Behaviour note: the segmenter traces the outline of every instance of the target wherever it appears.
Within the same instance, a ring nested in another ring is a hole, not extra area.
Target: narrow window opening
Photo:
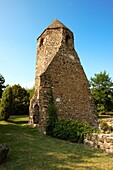
[[[42,38],[40,42],[40,48],[43,44],[44,39]]]
[[[68,44],[70,37],[71,36],[67,35],[66,36],[65,40],[67,44]]]
[[[38,124],[39,122],[39,107],[37,103],[34,107],[34,109],[33,122],[34,124]]]

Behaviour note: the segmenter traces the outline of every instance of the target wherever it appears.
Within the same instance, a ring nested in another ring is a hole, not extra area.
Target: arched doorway
[[[39,122],[39,108],[38,104],[35,104],[33,110],[34,114],[33,115],[33,124],[38,124]]]

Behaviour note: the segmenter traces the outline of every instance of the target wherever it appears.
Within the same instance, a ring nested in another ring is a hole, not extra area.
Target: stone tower
[[[73,33],[64,25],[59,21],[55,19],[50,26],[46,28],[38,38],[37,41],[37,52],[36,67],[35,88],[35,92],[33,97],[30,103],[30,124],[34,124],[38,125],[40,130],[44,133],[45,131],[45,126],[49,117],[48,110],[50,99],[52,94],[54,105],[59,119],[70,119],[88,122],[92,127],[97,127],[97,117],[90,93],[89,84],[78,56],[74,48],[74,40]]]

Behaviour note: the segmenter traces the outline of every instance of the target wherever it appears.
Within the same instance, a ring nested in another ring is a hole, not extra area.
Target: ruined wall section
[[[58,51],[60,46],[61,46],[62,38],[62,34],[63,30],[62,28],[58,28],[56,29],[46,29],[37,40],[37,48],[36,65],[35,82],[35,92],[31,100],[30,101],[29,113],[30,115],[30,121],[29,119],[30,124],[34,124],[34,122],[39,122],[36,117],[36,119],[37,120],[33,120],[33,115],[35,118],[37,114],[35,107],[35,105],[38,105],[39,107],[39,91],[41,87],[42,86],[44,85],[40,85],[40,76],[44,73],[54,57]],[[40,100],[43,104],[43,100],[42,98]],[[41,112],[43,111],[38,111]],[[41,84],[43,84],[42,82]]]
[[[60,46],[61,46],[62,36],[62,28],[58,28],[60,29],[47,29],[38,39],[37,54],[36,65],[36,69],[35,86],[35,91],[37,91],[37,97],[39,98],[40,79],[40,75],[45,72],[45,71],[58,51]]]
[[[44,134],[46,134],[46,128],[47,122],[49,118],[49,112],[48,108],[49,108],[51,96],[52,91],[51,80],[50,75],[46,73],[43,73],[40,77],[40,83],[39,98],[39,113],[40,111],[38,126],[39,126],[39,130]]]
[[[31,123],[32,125],[35,121],[38,125],[40,130],[45,134],[45,127],[49,116],[48,112],[49,101],[51,90],[53,94],[55,107],[58,115],[58,119],[70,119],[74,120],[85,121],[89,123],[93,127],[97,128],[98,123],[97,122],[97,117],[90,93],[88,81],[81,64],[78,56],[74,48],[74,40],[73,33],[68,29],[61,25],[61,22],[59,27],[55,27],[57,26],[52,27],[53,25],[47,28],[41,35],[38,39],[37,53],[36,66],[35,89],[35,93],[30,103],[30,111]],[[34,116],[37,120],[32,120]]]
[[[80,63],[80,61],[77,54],[74,49],[64,48],[65,44],[66,43],[62,43],[62,45],[54,58],[47,69],[45,74],[51,75],[50,76],[52,89],[55,103],[55,105],[57,112],[59,118],[76,120],[89,122],[90,125],[97,128],[98,123],[97,122],[97,117],[90,93],[89,84],[83,69]]]

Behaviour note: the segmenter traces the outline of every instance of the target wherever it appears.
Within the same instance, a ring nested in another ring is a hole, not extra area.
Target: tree
[[[100,74],[95,74],[94,77],[91,77],[90,80],[91,93],[95,103],[97,107],[97,111],[100,112],[108,112],[113,111],[113,83],[111,79],[112,78],[108,76],[110,75],[106,73],[106,71],[102,72],[98,73]]]
[[[12,86],[13,103],[13,110],[12,114],[15,115],[23,115],[23,114],[25,115],[29,113],[29,94],[26,89],[23,88],[19,85],[16,85]]]
[[[0,74],[0,99],[2,96],[3,89],[7,86],[4,85],[5,81],[4,77]]]
[[[2,97],[0,109],[0,117],[4,120],[8,120],[8,119],[10,116],[12,112],[12,89],[9,85],[3,92]]]
[[[0,117],[5,120],[9,120],[7,119],[11,116],[9,115],[21,115],[25,114],[24,115],[29,113],[29,93],[23,88],[19,85],[15,85],[11,87],[10,86],[6,87],[6,88],[3,92],[1,103],[0,110]]]
[[[32,97],[33,97],[35,89],[35,87],[30,88],[32,89],[27,89],[27,91],[29,94],[30,95],[29,97],[30,101]]]

